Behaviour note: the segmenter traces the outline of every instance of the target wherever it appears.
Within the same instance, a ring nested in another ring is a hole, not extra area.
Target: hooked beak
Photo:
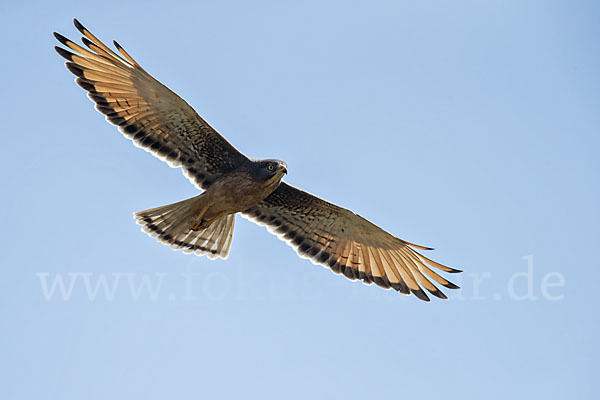
[[[283,174],[287,174],[287,169],[285,165],[281,164],[280,166],[280,170],[281,170]]]

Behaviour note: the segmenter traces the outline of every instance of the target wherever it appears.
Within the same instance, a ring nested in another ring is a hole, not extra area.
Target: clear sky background
[[[5,1],[0,6],[0,32],[3,38],[0,107],[2,119],[2,200],[0,307],[2,326],[0,353],[0,399],[344,398],[557,399],[595,398],[599,390],[598,289],[600,130],[600,6],[595,1],[227,2],[28,2]],[[96,112],[54,51],[53,30],[79,40],[71,18],[76,17],[105,42],[117,39],[149,72],[178,93],[240,150],[255,158],[282,158],[289,166],[286,181],[357,212],[403,239],[437,248],[428,256],[466,272],[453,278],[464,288],[430,303],[347,280],[296,256],[294,251],[262,228],[238,217],[230,258],[216,261],[172,251],[141,232],[130,214],[197,195],[197,191],[179,172],[130,144]]]

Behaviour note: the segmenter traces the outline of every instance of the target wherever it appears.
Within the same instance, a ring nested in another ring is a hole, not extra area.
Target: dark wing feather
[[[404,294],[412,293],[422,300],[429,300],[422,287],[439,298],[447,298],[431,281],[452,289],[459,288],[435,272],[432,267],[446,272],[453,273],[461,271],[444,266],[425,257],[411,247],[429,249],[406,242],[394,236],[349,210],[342,208],[282,182],[278,188],[267,198],[242,214],[259,224],[263,224],[294,248],[301,256],[309,258],[314,262],[328,267],[337,274],[342,274],[353,281],[359,279],[368,284],[374,283],[384,288],[392,288]]]
[[[181,166],[185,175],[198,187],[206,189],[222,174],[237,168],[250,161],[229,143],[205,121],[181,98],[145,71],[115,41],[115,45],[122,56],[118,55],[101,42],[76,20],[75,25],[83,35],[82,40],[88,49],[80,46],[59,34],[55,33],[55,37],[71,51],[55,46],[56,51],[67,60],[66,65],[69,70],[78,77],[75,81],[88,92],[88,96],[96,105],[96,109],[105,115],[108,121],[118,126],[120,131],[138,146],[167,162],[173,167]]]

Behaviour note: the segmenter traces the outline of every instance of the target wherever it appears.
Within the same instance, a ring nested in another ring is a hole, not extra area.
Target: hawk
[[[447,298],[432,282],[451,289],[459,288],[438,274],[434,269],[450,273],[462,272],[433,261],[415,250],[433,250],[395,237],[359,215],[292,186],[281,180],[287,172],[286,163],[275,159],[257,160],[244,156],[201,117],[180,97],[149,74],[115,41],[116,53],[99,40],[75,18],[74,25],[82,34],[83,47],[55,32],[55,37],[66,49],[55,45],[55,50],[68,61],[64,64],[76,77],[76,83],[86,91],[98,110],[137,146],[153,154],[173,167],[181,167],[185,176],[203,192],[198,196],[172,204],[134,213],[134,217],[143,230],[174,249],[182,249],[185,253],[205,254],[210,258],[227,258],[231,246],[236,213],[266,227],[295,249],[300,256],[308,258],[314,263],[323,265],[351,280],[357,280],[407,294],[412,293],[421,300],[430,301],[423,288],[436,297]]]

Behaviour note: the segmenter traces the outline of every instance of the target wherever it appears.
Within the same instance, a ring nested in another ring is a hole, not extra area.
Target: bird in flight
[[[292,186],[281,180],[287,172],[287,164],[277,159],[256,160],[243,155],[202,118],[180,97],[149,74],[115,41],[116,53],[99,40],[75,18],[74,25],[82,34],[83,47],[55,32],[55,37],[66,49],[55,45],[55,50],[68,61],[64,64],[76,77],[76,83],[85,90],[99,112],[137,146],[151,153],[173,167],[181,167],[184,174],[202,193],[195,197],[172,204],[134,213],[134,217],[143,230],[174,249],[215,258],[227,258],[231,246],[235,217],[237,213],[267,228],[295,249],[300,256],[327,267],[351,280],[357,280],[407,294],[412,293],[421,300],[430,301],[423,288],[436,297],[447,298],[432,282],[451,289],[460,288],[437,273],[434,269],[450,273],[462,272],[433,261],[415,250],[433,250],[395,237],[359,215]]]

